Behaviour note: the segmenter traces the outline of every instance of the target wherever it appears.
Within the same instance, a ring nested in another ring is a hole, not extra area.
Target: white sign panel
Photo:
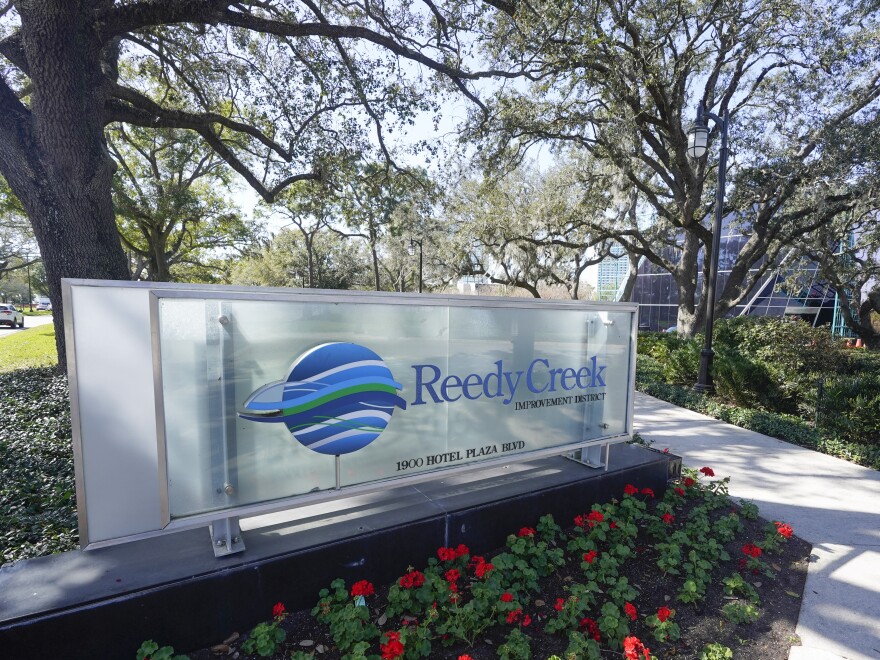
[[[436,472],[543,456],[630,437],[637,306],[539,300],[94,282],[66,282],[69,363],[75,412],[79,501],[86,544],[99,544],[208,522],[228,516],[245,516],[429,477]],[[140,503],[134,516],[118,512],[129,491]]]

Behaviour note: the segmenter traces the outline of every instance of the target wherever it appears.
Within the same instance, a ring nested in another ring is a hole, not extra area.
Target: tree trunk
[[[628,253],[628,259],[629,265],[626,282],[620,300],[622,302],[630,302],[637,281],[640,256],[634,253]]]
[[[33,1],[18,5],[22,20],[23,47],[34,90],[30,111],[14,101],[7,87],[0,94],[0,117],[5,118],[0,129],[0,170],[29,215],[43,259],[53,311],[60,367],[66,368],[66,359],[61,284],[61,278],[127,279],[127,265],[117,232],[110,190],[115,165],[106,149],[103,130],[106,92],[103,80],[101,46],[87,28],[92,3]]]
[[[685,237],[679,262],[672,274],[677,287],[678,298],[677,331],[679,335],[686,337],[693,337],[699,330],[703,321],[702,307],[705,300],[704,296],[698,309],[695,300],[697,285],[697,258],[700,246],[699,240],[692,234],[688,233]]]

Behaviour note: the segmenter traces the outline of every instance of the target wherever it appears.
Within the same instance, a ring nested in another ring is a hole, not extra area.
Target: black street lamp
[[[705,341],[701,354],[698,382],[693,387],[694,391],[705,393],[715,392],[710,371],[714,354],[712,347],[715,301],[724,197],[725,191],[728,151],[728,129],[729,117],[726,109],[721,117],[706,110],[703,103],[698,104],[696,122],[689,132],[688,141],[688,153],[695,159],[700,158],[706,153],[707,149],[709,131],[706,122],[706,118],[712,119],[721,129],[721,147],[719,157],[716,203],[711,253],[707,255],[710,268],[707,286]]]
[[[423,292],[423,245],[422,240],[411,238],[411,247],[414,249],[416,245],[418,245],[419,251],[419,285],[418,292],[421,293]]]

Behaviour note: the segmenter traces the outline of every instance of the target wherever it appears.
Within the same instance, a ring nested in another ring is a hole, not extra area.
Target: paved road
[[[792,648],[789,660],[880,660],[880,472],[863,467],[715,420],[638,393],[635,402],[635,431],[681,457],[691,467],[711,466],[719,476],[731,476],[730,495],[755,501],[765,518],[789,522],[796,534],[813,544],[813,561],[810,565],[796,633],[803,645]]]
[[[0,341],[4,337],[12,335],[23,330],[30,328],[52,323],[54,318],[51,316],[25,316],[24,320],[25,326],[23,329],[15,328],[14,329],[7,326],[0,326]]]

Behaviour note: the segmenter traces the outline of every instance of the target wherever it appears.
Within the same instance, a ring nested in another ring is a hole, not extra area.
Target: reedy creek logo
[[[505,370],[503,360],[495,361],[495,370],[484,374],[472,373],[463,377],[453,374],[444,376],[442,371],[438,366],[431,364],[411,365],[415,372],[415,397],[410,405],[421,405],[429,403],[452,403],[463,398],[469,400],[501,398],[504,405],[512,403],[519,393],[530,392],[537,395],[593,389],[607,386],[603,375],[607,365],[598,365],[598,357],[594,354],[587,364],[578,368],[553,366],[548,358],[534,358],[525,370]]]
[[[404,388],[394,377],[380,356],[368,348],[353,343],[332,342],[309,349],[293,362],[285,380],[270,383],[259,388],[248,397],[239,416],[247,420],[266,423],[283,423],[298,442],[309,449],[327,455],[340,455],[358,451],[373,442],[386,428],[396,407],[406,410],[407,402],[397,394]],[[605,387],[605,365],[600,365],[596,354],[579,368],[555,366],[548,358],[539,357],[532,360],[526,369],[506,370],[504,360],[494,362],[495,369],[485,373],[455,374],[444,375],[440,367],[433,364],[414,364],[415,393],[411,405],[453,403],[460,400],[499,399],[504,406],[529,395],[550,395]],[[541,402],[525,400],[521,405]]]
[[[340,455],[358,451],[374,441],[386,427],[396,407],[405,409],[407,404],[397,393],[402,388],[379,355],[369,349],[353,343],[334,342],[318,346],[301,355],[291,366],[286,379],[262,386],[248,397],[239,416],[253,422],[284,423],[294,438],[304,446],[321,454]]]

